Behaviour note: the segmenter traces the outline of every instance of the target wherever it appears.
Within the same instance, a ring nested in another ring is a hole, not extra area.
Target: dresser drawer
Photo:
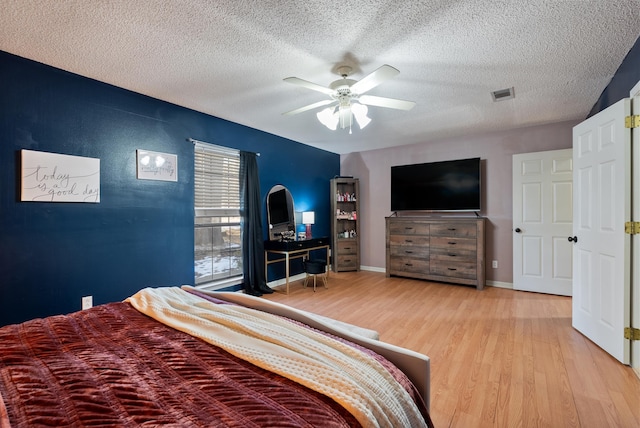
[[[446,224],[432,224],[430,227],[430,235],[433,236],[461,237],[465,237],[474,238],[477,236],[477,228],[475,224],[453,223]]]
[[[423,246],[397,245],[391,244],[389,250],[390,256],[395,257],[401,257],[424,258],[428,258],[430,253],[429,245]]]
[[[417,273],[426,274],[429,272],[429,259],[415,259],[407,257],[395,257],[391,256],[390,259],[389,274]]]
[[[472,263],[475,265],[476,261],[476,257],[466,257],[463,255],[452,253],[446,254],[432,254],[430,257],[432,264],[445,263],[443,264],[468,263]]]
[[[435,237],[435,236],[430,239],[430,250],[432,255],[454,255],[466,258],[476,258],[477,250],[477,242],[475,239],[450,237]]]
[[[337,255],[344,255],[357,254],[358,246],[356,240],[338,240],[337,249]]]
[[[430,263],[430,273],[433,275],[437,275],[447,277],[456,278],[475,279],[477,275],[476,268],[476,261],[435,261],[435,260]]]
[[[389,233],[392,235],[429,235],[430,226],[429,224],[410,222],[397,221],[393,221],[389,223]]]
[[[352,269],[355,270],[359,269],[359,267],[357,263],[357,256],[355,255],[338,255],[337,257],[340,270],[348,270]]]
[[[407,246],[426,247],[428,248],[430,244],[429,236],[422,236],[400,235],[389,235],[389,243],[391,246],[396,245]]]

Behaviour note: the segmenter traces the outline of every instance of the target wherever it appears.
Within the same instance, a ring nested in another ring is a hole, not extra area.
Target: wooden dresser
[[[386,217],[386,276],[399,276],[469,285],[473,285],[479,290],[483,289],[485,282],[485,218],[407,217]]]

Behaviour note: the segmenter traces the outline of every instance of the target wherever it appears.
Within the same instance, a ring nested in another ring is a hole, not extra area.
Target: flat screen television
[[[470,158],[455,160],[398,166],[391,166],[391,211],[481,211],[481,189],[480,158]]]

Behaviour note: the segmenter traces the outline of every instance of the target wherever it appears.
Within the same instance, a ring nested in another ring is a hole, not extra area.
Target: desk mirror
[[[295,240],[295,232],[296,228],[293,197],[286,187],[280,185],[276,185],[272,187],[267,196],[267,210],[269,233],[269,240]]]

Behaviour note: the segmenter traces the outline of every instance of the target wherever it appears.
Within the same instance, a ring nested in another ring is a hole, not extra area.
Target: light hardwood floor
[[[426,354],[431,358],[431,414],[436,427],[563,427],[640,427],[640,381],[631,368],[620,364],[571,327],[571,298],[487,287],[482,292],[470,287],[398,278],[386,278],[383,273],[361,271],[330,274],[328,290],[320,286],[314,294],[312,287],[302,288],[302,280],[291,283],[291,294],[273,293],[264,298],[379,331],[381,340]]]

